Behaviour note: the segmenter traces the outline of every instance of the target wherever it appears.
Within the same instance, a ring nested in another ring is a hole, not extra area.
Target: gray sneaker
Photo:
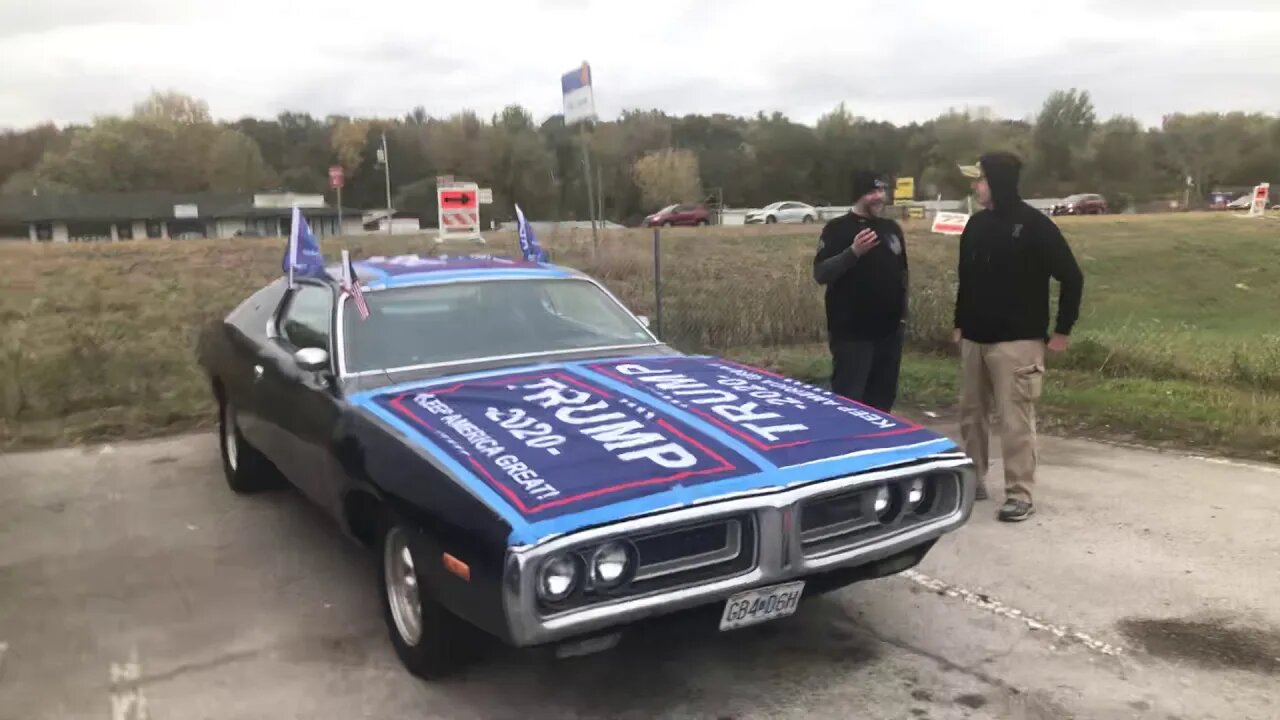
[[[998,520],[1005,522],[1019,522],[1025,520],[1031,516],[1035,511],[1033,504],[1029,502],[1013,499],[1007,499],[999,511]]]

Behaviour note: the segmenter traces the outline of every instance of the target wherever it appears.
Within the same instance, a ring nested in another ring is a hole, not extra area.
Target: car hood
[[[917,424],[872,409],[795,380],[719,358],[699,356],[646,356],[529,366],[387,387],[352,396],[352,403],[431,456],[460,483],[511,525],[511,545],[533,544],[564,533],[637,516],[747,495],[765,493],[956,451],[955,443]]]

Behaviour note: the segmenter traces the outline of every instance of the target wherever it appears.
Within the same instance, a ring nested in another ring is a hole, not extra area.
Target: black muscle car
[[[915,424],[774,373],[721,359],[681,354],[661,342],[601,285],[581,273],[551,265],[499,259],[402,256],[355,262],[367,318],[332,267],[321,278],[280,279],[252,295],[226,317],[200,352],[219,410],[222,462],[230,489],[246,494],[287,480],[332,516],[353,539],[377,551],[384,614],[394,648],[409,671],[424,678],[455,668],[468,632],[483,631],[513,646],[548,646],[567,656],[612,647],[624,626],[645,618],[709,604],[721,605],[721,631],[791,615],[802,597],[907,569],[919,562],[937,539],[967,522],[975,495],[971,464],[952,442]]]

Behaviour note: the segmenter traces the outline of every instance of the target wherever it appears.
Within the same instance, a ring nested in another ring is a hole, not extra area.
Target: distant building
[[[363,232],[361,210],[343,209],[342,229],[338,225],[339,209],[326,205],[320,194],[268,193],[255,194],[225,193],[187,193],[142,192],[138,193],[96,193],[53,195],[0,195],[0,240],[27,240],[32,242],[109,241],[152,238],[159,239],[226,238],[240,236],[288,236],[293,205],[300,207],[316,235],[359,234]]]

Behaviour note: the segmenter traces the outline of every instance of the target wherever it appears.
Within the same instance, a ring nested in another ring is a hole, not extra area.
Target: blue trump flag
[[[294,286],[293,279],[296,274],[305,277],[324,277],[324,259],[317,240],[311,231],[299,208],[293,207],[289,243],[282,261],[282,270],[287,276],[290,289]]]
[[[527,261],[542,262],[547,262],[547,254],[538,242],[532,227],[517,204],[515,208],[517,216],[519,243],[523,258]]]

